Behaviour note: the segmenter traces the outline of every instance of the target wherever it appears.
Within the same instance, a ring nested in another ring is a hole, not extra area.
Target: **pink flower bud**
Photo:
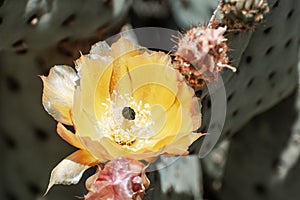
[[[218,73],[225,67],[229,68],[235,71],[235,69],[228,64],[229,60],[226,53],[228,48],[226,43],[225,43],[227,39],[223,36],[227,28],[221,27],[214,29],[203,26],[199,26],[193,28],[189,30],[181,37],[179,39],[177,46],[177,50],[175,54],[175,58],[173,61],[173,65],[177,71],[179,71],[186,79],[189,84],[195,89],[195,87],[202,86],[205,81],[209,83],[217,79]]]
[[[146,189],[149,185],[149,181],[146,176],[145,173],[146,166],[142,163],[138,161],[120,157],[111,161],[106,164],[102,171],[99,167],[96,174],[90,177],[86,182],[86,186],[89,191],[87,195],[84,196],[85,200],[135,200],[142,199],[144,195]]]

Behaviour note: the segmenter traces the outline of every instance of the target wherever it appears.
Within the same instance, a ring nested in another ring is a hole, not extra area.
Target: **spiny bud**
[[[209,28],[204,26],[199,26],[193,28],[188,31],[184,35],[179,38],[177,45],[177,49],[175,53],[175,57],[173,60],[173,65],[176,70],[184,76],[187,81],[195,90],[199,87],[203,86],[205,83],[210,83],[217,79],[219,73],[224,67],[229,68],[235,71],[236,69],[228,64],[229,60],[226,53],[228,49],[226,42],[227,39],[224,36],[226,29],[225,27],[220,27],[216,29]]]
[[[219,8],[221,12],[222,17],[220,22],[214,22],[217,26],[221,25],[222,26],[226,25],[231,31],[242,31],[253,30],[257,24],[261,23],[264,19],[264,15],[268,13],[269,12],[269,8],[268,4],[266,0],[222,0],[219,5]]]

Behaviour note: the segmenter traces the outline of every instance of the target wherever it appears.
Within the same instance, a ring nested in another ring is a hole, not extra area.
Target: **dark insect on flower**
[[[136,113],[135,112],[131,107],[124,107],[122,111],[122,114],[124,118],[130,120],[134,120],[135,118]]]

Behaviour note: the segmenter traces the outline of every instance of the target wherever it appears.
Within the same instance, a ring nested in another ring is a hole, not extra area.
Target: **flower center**
[[[118,95],[114,90],[113,96],[116,98],[107,99],[108,103],[101,103],[106,107],[106,111],[99,122],[99,126],[101,134],[103,133],[103,136],[109,137],[115,142],[125,147],[130,146],[138,140],[141,139],[147,140],[154,132],[154,122],[151,116],[150,105],[146,104],[141,101],[136,101],[133,97],[128,94],[122,95]]]

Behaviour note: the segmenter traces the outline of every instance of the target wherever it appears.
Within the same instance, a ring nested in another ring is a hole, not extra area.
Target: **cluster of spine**
[[[179,37],[176,48],[176,52],[174,54],[173,65],[176,70],[184,76],[187,82],[191,87],[197,91],[199,89],[206,83],[210,83],[217,79],[219,73],[224,67],[229,68],[235,71],[235,69],[228,64],[229,60],[227,54],[228,49],[224,35],[226,28],[220,27],[216,29],[209,28],[204,26],[199,26],[190,29],[183,35]]]
[[[225,25],[232,31],[245,31],[250,30],[250,31],[254,30],[255,26],[263,21],[264,17],[264,15],[268,13],[269,12],[269,8],[268,4],[266,0],[222,0],[219,4],[219,9],[221,12],[223,16],[221,22],[216,22],[216,25]]]

